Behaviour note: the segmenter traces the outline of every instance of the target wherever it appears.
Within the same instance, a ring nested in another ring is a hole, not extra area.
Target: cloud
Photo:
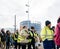
[[[27,7],[24,5],[27,4],[28,0],[0,0],[0,27],[13,27],[14,24],[14,16],[16,14],[17,17],[17,25],[19,27],[19,23],[24,20],[27,20],[28,18],[27,15],[25,11],[27,10]],[[55,16],[56,15],[56,16],[59,15],[60,11],[59,9],[60,9],[59,7],[60,7],[59,4],[60,3],[59,0],[56,1],[56,0],[29,0],[30,1],[30,19],[31,21],[41,21],[41,22],[45,22],[46,19],[49,19],[50,20],[50,17],[47,16]],[[58,8],[56,4],[58,4]],[[55,9],[57,8],[58,10]],[[51,21],[52,21],[52,18]],[[37,20],[37,19],[39,19]],[[59,11],[58,10],[59,10]],[[58,12],[58,13],[57,12]],[[57,13],[57,14],[56,13]],[[55,15],[54,14],[55,14]],[[55,19],[54,19],[55,20]],[[44,20],[44,21],[43,20]]]
[[[50,18],[49,20],[51,20],[53,25],[56,25],[58,17],[60,16],[60,0],[56,0],[56,1],[53,5],[48,8],[47,16],[51,17]]]

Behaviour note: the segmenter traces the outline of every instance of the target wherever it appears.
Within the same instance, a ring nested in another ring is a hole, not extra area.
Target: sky
[[[28,20],[28,16],[26,12],[27,8],[26,5],[28,1],[28,0],[0,0],[0,28],[13,28],[14,26],[14,17],[16,14],[17,20],[17,28],[19,28],[20,24],[21,21]],[[45,23],[46,20],[50,20],[51,21],[53,26],[55,26],[58,18],[60,15],[60,0],[29,0],[30,8],[28,9],[30,9],[29,14],[29,19],[33,22],[37,21],[41,22],[42,26],[43,27]]]

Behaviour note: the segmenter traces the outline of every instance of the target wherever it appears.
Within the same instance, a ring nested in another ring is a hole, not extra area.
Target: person
[[[52,26],[52,29],[55,34],[55,26]]]
[[[45,27],[42,29],[40,34],[43,44],[44,49],[52,49],[53,47],[53,41],[54,35],[53,37],[54,34],[52,30],[51,29],[51,23],[48,19],[45,23]]]
[[[39,49],[40,45],[41,46],[40,42],[40,38],[38,37],[40,37],[37,33],[37,37],[35,37],[35,49]]]
[[[0,30],[2,31],[1,32],[2,36],[1,37],[2,49],[5,49],[6,47],[6,36],[4,28]]]
[[[24,25],[20,32],[20,36],[18,36],[18,41],[22,47],[22,49],[26,49],[26,45],[27,44],[23,43],[27,38],[29,36],[27,27],[25,26]],[[19,42],[19,40],[20,40],[20,41]],[[26,40],[26,42],[27,42],[27,41]]]
[[[57,44],[57,49],[59,49],[60,47],[60,16],[57,21],[57,24],[55,30],[55,34],[53,35],[55,35],[54,39],[56,46]]]
[[[10,43],[10,31],[8,29],[6,32],[6,49],[9,49]]]
[[[30,39],[32,40],[30,44],[28,44],[28,49],[31,49],[31,44],[33,47],[33,49],[35,49],[35,38],[33,38],[37,36],[35,36],[36,34],[36,32],[34,27],[32,26],[31,25],[31,29],[29,33],[30,33]]]
[[[0,49],[1,47],[1,31],[0,33]]]
[[[21,38],[19,33],[17,40],[18,45],[18,49],[20,49],[21,45],[20,42],[20,38]]]
[[[18,45],[17,40],[19,34],[17,29],[16,32],[14,34],[14,45],[15,47],[13,48],[17,49],[17,43]]]
[[[53,41],[53,49],[56,49],[56,46],[54,40]],[[53,31],[54,34],[55,32],[55,26],[51,26],[53,27],[51,28]]]

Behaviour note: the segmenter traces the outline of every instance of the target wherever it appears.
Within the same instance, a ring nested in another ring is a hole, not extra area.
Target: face
[[[18,30],[15,31],[18,32]]]
[[[20,32],[23,28],[23,26],[20,26]]]
[[[24,28],[27,29],[27,27]]]
[[[5,32],[5,30],[3,29],[0,31]]]
[[[7,33],[10,34],[10,32]]]
[[[48,27],[51,27],[51,24],[49,24]]]

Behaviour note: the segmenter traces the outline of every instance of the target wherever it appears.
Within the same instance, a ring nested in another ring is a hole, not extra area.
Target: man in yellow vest
[[[19,34],[17,29],[16,32],[14,34],[14,45],[15,47],[13,48],[17,49],[17,43],[18,45],[17,40]]]
[[[30,35],[30,39],[32,40],[30,44],[28,45],[28,49],[31,49],[31,44],[33,48],[34,49],[35,49],[35,37],[37,37],[37,35],[34,27],[32,26],[31,25],[31,30],[29,31]]]
[[[47,20],[45,23],[46,26],[42,29],[40,35],[42,39],[43,43],[44,49],[52,49],[53,47],[53,36],[54,36],[53,32],[51,28],[51,22]]]

